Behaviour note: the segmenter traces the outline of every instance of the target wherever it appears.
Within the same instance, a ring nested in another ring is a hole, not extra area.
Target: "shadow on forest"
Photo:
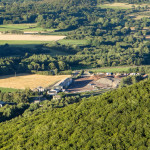
[[[9,117],[0,117],[0,123],[3,122],[11,120],[11,119],[19,116],[23,114],[25,110],[29,108],[29,105],[24,108],[24,109],[17,111],[14,112],[13,115],[12,115]]]
[[[15,56],[13,57],[20,56],[25,56],[26,54],[30,55],[37,54],[48,54],[52,56],[61,55],[71,55],[76,53],[77,52],[73,47],[69,46],[67,46],[59,44],[53,45],[54,44],[47,46],[46,43],[42,43],[44,44],[10,44],[10,45],[8,44],[0,45],[0,56],[3,57],[10,57]]]
[[[94,80],[85,80],[83,79],[82,81],[82,77],[79,82],[77,78],[77,80],[74,80],[73,85],[72,83],[70,87],[69,85],[69,88],[66,90],[71,90],[77,88],[83,88],[84,87],[92,81]]]

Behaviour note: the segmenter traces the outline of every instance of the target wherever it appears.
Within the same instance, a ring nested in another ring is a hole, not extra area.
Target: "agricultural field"
[[[130,69],[128,68],[132,68],[132,66],[127,66],[123,67],[124,66],[120,67],[109,67],[94,69],[89,70],[93,72],[93,73],[102,72],[104,73],[109,72],[117,73],[122,72],[126,72]],[[136,66],[133,66],[134,69]]]
[[[98,5],[98,7],[105,8],[118,9],[131,9],[133,6],[133,4],[123,3],[106,3]],[[135,7],[142,6],[146,6],[146,4],[142,4],[140,5],[134,4]]]
[[[35,32],[51,32],[55,30],[53,29],[44,29],[41,27],[37,27],[37,25],[35,24],[9,24],[5,25],[0,25],[0,31],[2,32],[7,31],[18,30],[19,31],[30,32],[34,33]]]
[[[22,34],[24,35],[9,34],[0,34],[0,40],[2,40],[7,41],[5,40],[11,41],[15,40],[20,41],[57,41],[61,39],[65,38],[65,36],[55,36],[41,35],[28,35]]]
[[[28,47],[33,47],[37,45],[44,44],[48,43],[49,44],[53,42],[54,41],[33,41],[25,40],[27,41],[23,40],[22,41],[20,40],[0,40],[0,45],[3,45],[7,43],[8,44],[12,46]],[[87,40],[75,40],[61,39],[63,40],[58,40],[57,42],[63,45],[86,45],[88,44]]]
[[[13,47],[18,47],[29,48],[33,48],[38,45],[50,43],[52,41],[21,41],[17,40],[19,41],[15,40],[13,41],[1,40],[0,43],[0,45],[3,45],[8,44]]]
[[[1,76],[0,79],[0,87],[5,88],[23,89],[28,88],[33,89],[39,86],[46,87],[47,87],[54,84],[59,81],[68,77],[70,77],[70,75],[59,75],[55,76],[45,75],[29,74],[19,74],[15,77],[16,76],[5,75],[7,76]]]

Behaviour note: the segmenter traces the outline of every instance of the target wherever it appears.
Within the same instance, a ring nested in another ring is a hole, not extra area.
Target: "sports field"
[[[19,74],[15,77],[16,76],[5,75],[7,76],[1,76],[0,79],[0,87],[6,88],[23,89],[28,88],[32,89],[36,88],[40,86],[45,87],[47,87],[54,84],[59,81],[68,77],[70,77],[70,75],[59,75],[55,76],[45,75],[29,74]]]

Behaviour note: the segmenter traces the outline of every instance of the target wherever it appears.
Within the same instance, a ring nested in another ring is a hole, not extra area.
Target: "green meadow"
[[[0,25],[0,31],[10,31],[15,30],[22,31],[37,32],[43,32],[41,31],[46,32],[48,31],[49,32],[54,31],[54,29],[44,29],[41,27],[37,27],[37,25],[35,24],[8,24],[4,25]]]
[[[0,91],[3,92],[14,92],[18,91],[18,89],[8,88],[4,88],[0,87]]]
[[[104,72],[104,73],[109,72],[117,73],[118,72],[128,72],[129,68],[134,68],[137,66],[121,66],[117,67],[109,67],[94,69],[89,70],[93,72],[93,73]]]

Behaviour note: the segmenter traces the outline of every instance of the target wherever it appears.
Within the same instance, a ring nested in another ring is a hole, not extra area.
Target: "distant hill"
[[[149,80],[121,89],[115,90],[111,92],[106,93],[101,96],[91,97],[87,99],[83,99],[80,103],[70,105],[66,107],[62,108],[57,108],[53,109],[48,106],[44,106],[37,110],[32,113],[30,112],[26,112],[21,116],[10,121],[6,122],[0,124],[0,149],[20,149],[31,150],[36,149],[40,150],[45,149],[45,150],[49,149],[60,150],[66,149],[70,150],[77,149],[87,150],[106,149],[115,149],[119,150],[126,149],[134,150],[132,149],[147,150],[150,146],[150,80]]]

